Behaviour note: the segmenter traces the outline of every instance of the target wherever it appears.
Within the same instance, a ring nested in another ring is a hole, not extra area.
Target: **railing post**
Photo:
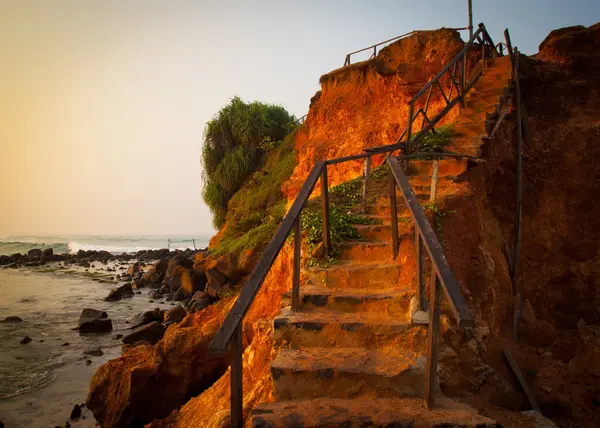
[[[411,154],[412,150],[411,144],[412,134],[412,129],[414,110],[414,102],[411,101],[409,105],[409,112],[407,130],[407,135],[406,148],[405,150],[406,154]]]
[[[300,277],[301,246],[301,212],[297,218],[295,223],[294,232],[294,247],[293,270],[292,297],[292,311],[295,312],[299,309],[299,299]]]
[[[389,183],[391,218],[392,244],[393,254],[394,260],[398,255],[399,250],[398,231],[398,218],[397,214],[396,193],[396,185],[395,180],[391,171],[391,169],[388,174],[389,178]]]
[[[438,177],[439,163],[439,159],[435,159],[433,162],[432,169],[432,175],[430,191],[430,201],[431,203],[435,203],[437,191]]]
[[[325,260],[328,260],[331,247],[330,231],[329,212],[328,180],[327,175],[327,164],[324,164],[321,174],[321,188],[322,196],[321,200],[322,204],[322,214],[323,236],[323,240],[324,256]]]
[[[412,136],[412,130],[414,110],[414,103],[412,100],[409,105],[409,112],[407,128],[407,137],[404,152],[406,155],[410,155],[412,152],[411,140]],[[404,162],[404,170],[408,175],[409,169],[409,162],[407,158]]]
[[[243,411],[242,366],[243,347],[242,340],[242,325],[240,324],[237,328],[235,333],[232,338],[231,345],[231,369],[230,373],[231,411],[231,424],[232,428],[244,428]]]
[[[469,22],[469,41],[473,36],[473,23],[472,4],[472,0],[468,0],[468,4]]]
[[[415,246],[416,250],[417,276],[417,302],[418,310],[422,311],[426,309],[425,292],[425,264],[426,260],[425,257],[425,250],[424,245],[419,232],[418,227],[415,227]]]
[[[481,75],[483,76],[485,72],[485,45],[484,40],[485,42],[485,37],[482,37],[481,46],[481,55],[482,71]]]
[[[370,173],[371,165],[371,156],[365,158],[364,164],[363,179],[362,198],[361,213],[366,213],[367,204],[368,190],[368,182]]]
[[[432,265],[430,292],[429,325],[428,338],[427,360],[425,376],[426,375],[424,400],[426,408],[431,408],[433,404],[433,398],[437,384],[437,350],[440,325],[440,312],[441,286],[437,274],[436,268]]]
[[[514,80],[515,76],[514,70],[515,64],[515,59],[512,45],[508,29],[505,29],[504,32],[505,39],[510,60],[511,66],[511,74]]]
[[[467,50],[464,55],[462,67],[461,72],[461,105],[464,109],[466,106],[466,96],[465,92],[466,84],[467,62],[467,60],[468,50]]]

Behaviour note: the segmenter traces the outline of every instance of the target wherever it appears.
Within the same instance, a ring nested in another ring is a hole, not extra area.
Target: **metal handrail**
[[[472,313],[469,309],[463,294],[447,262],[443,249],[416,196],[398,160],[391,156],[387,161],[390,173],[390,194],[392,234],[394,253],[398,253],[398,224],[396,204],[396,186],[400,189],[415,225],[415,238],[417,282],[417,304],[419,310],[425,310],[425,259],[424,248],[427,252],[431,263],[431,275],[429,309],[427,360],[425,375],[425,383],[424,400],[427,408],[432,407],[437,375],[437,350],[440,325],[440,317],[441,291],[443,291],[449,301],[452,312],[460,327],[473,327],[475,323]]]
[[[411,153],[413,149],[430,131],[434,130],[435,125],[460,102],[466,107],[466,95],[475,84],[485,69],[486,47],[492,50],[492,55],[502,56],[489,35],[484,24],[480,23],[478,29],[454,58],[423,87],[412,98],[409,102],[409,116],[405,143],[400,143],[402,135],[397,143],[365,149],[365,151],[372,153],[385,153],[404,148],[407,153]],[[475,44],[475,40],[480,43],[482,55],[482,68],[468,83],[466,80],[467,54]],[[445,108],[431,119],[427,115],[430,101],[434,88],[438,88],[446,104]],[[449,74],[450,86],[447,95],[440,81],[445,74]],[[421,128],[419,132],[413,136],[413,126],[420,114],[422,117]],[[427,92],[427,97],[424,106],[415,111],[415,104]],[[460,72],[460,79],[457,83],[457,72]],[[453,98],[454,88],[456,88],[456,94]],[[460,71],[456,69],[460,66]]]
[[[362,49],[349,53],[345,56],[344,67],[351,65],[351,56],[358,53],[368,51],[373,49],[373,53],[369,59],[374,58],[377,54],[377,47],[395,41],[423,32],[432,30],[415,30],[378,43]],[[457,30],[455,31],[467,30],[470,28],[468,27],[462,27],[458,28],[449,28],[449,30]]]

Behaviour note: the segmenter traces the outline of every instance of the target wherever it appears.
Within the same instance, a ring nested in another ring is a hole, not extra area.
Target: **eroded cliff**
[[[500,356],[501,349],[512,350],[540,402],[543,412],[564,426],[582,426],[600,423],[596,411],[600,394],[598,292],[600,273],[600,206],[597,202],[600,184],[599,62],[599,25],[588,28],[572,28],[551,33],[542,44],[537,59],[524,59],[522,88],[529,124],[524,152],[523,236],[517,285],[524,293],[524,309],[518,345],[510,341],[514,301],[509,269],[513,241],[515,172],[514,114],[510,113],[494,139],[485,140],[479,156],[486,162],[469,164],[440,201],[440,209],[451,214],[440,217],[440,231],[448,260],[476,316],[477,328],[465,334],[446,324],[440,361],[441,388],[446,394],[462,396],[482,412],[506,423],[520,423],[519,416],[498,408],[522,410],[527,405]],[[407,101],[464,46],[455,31],[441,30],[403,39],[382,50],[376,59],[332,72],[321,77],[322,91],[313,98],[306,124],[295,136],[297,167],[282,188],[290,204],[316,160],[360,153],[364,148],[393,143],[404,129],[408,112]],[[229,419],[229,370],[200,395],[196,395],[213,381],[215,371],[227,364],[227,359],[206,356],[207,345],[234,301],[230,298],[199,313],[189,315],[181,324],[170,326],[163,340],[155,346],[136,347],[100,368],[93,380],[89,400],[102,427],[111,427],[150,423],[154,427],[223,426]],[[291,286],[291,247],[288,243],[279,256],[244,322],[244,406],[246,413],[258,403],[272,401],[273,389],[269,365],[278,352],[272,338],[272,319],[281,309],[283,296]],[[403,241],[397,262],[405,265],[401,281],[414,282],[414,247],[410,241]],[[361,174],[361,161],[332,168],[329,175],[333,186]],[[458,107],[444,119],[452,123],[460,113]],[[432,99],[432,109],[441,109],[442,99]]]

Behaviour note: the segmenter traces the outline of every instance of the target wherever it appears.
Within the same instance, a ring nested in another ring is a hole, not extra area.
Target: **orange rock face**
[[[226,357],[216,358],[208,357],[207,352],[208,344],[224,318],[226,304],[216,304],[197,314],[190,315],[179,324],[169,327],[162,340],[156,346],[139,346],[126,350],[121,357],[110,361],[99,368],[92,378],[87,404],[102,427],[123,427],[143,424],[168,415],[172,409],[181,405],[195,392],[210,384],[225,371],[229,361]]]
[[[304,131],[297,134],[296,141],[297,166],[292,176],[283,189],[289,200],[294,198],[315,162],[360,153],[366,148],[395,143],[407,125],[408,101],[465,46],[457,31],[443,29],[424,32],[398,41],[382,49],[376,58],[333,71],[321,77],[321,90],[315,97],[308,114]],[[329,181],[334,185],[355,177],[361,173],[363,161],[355,161],[329,167]],[[441,97],[433,95],[430,104],[430,112],[435,112],[444,107]],[[383,156],[374,157],[374,167],[383,162]],[[450,121],[458,114],[458,109],[447,116],[446,121]]]

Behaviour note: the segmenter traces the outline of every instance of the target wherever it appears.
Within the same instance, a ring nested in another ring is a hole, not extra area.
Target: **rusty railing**
[[[378,43],[362,49],[346,54],[343,67],[351,65],[351,56],[362,52],[371,51],[372,49],[372,54],[367,60],[374,59],[377,55],[377,48],[383,45],[387,45],[398,40],[409,37],[416,34],[427,31],[428,30],[415,30]],[[458,28],[450,28],[450,30],[454,30],[458,31],[465,30],[469,30],[470,27],[462,27]]]

